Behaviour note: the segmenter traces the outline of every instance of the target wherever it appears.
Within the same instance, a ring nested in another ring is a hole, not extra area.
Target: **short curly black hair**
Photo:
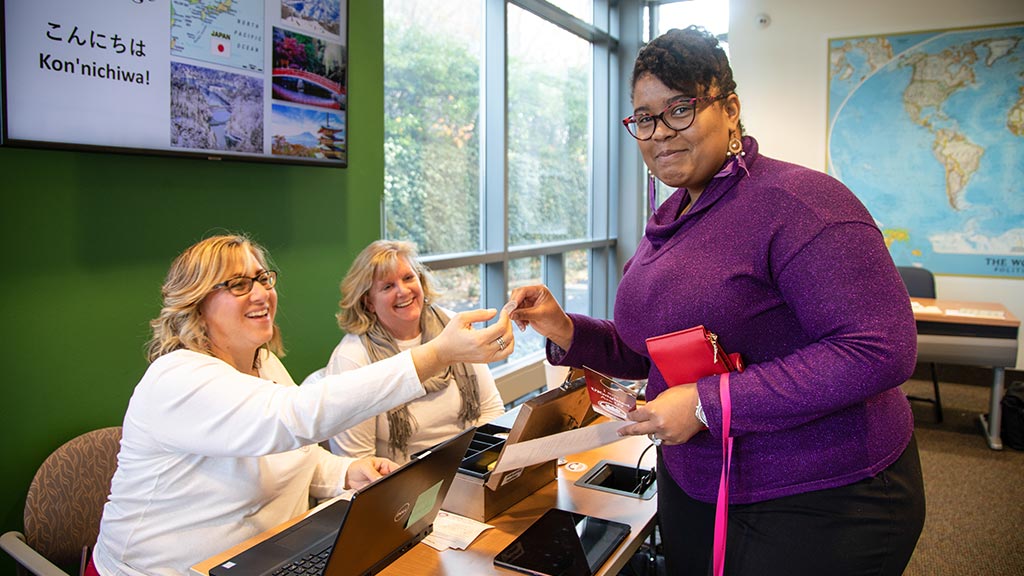
[[[645,74],[652,74],[668,87],[691,96],[707,96],[710,89],[716,86],[723,95],[736,91],[736,85],[728,59],[717,38],[705,29],[697,26],[690,26],[684,29],[672,29],[648,43],[640,51],[635,62],[630,85],[632,92],[638,79]]]

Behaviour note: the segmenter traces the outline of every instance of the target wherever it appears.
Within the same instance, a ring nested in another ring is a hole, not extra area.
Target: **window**
[[[727,41],[729,22],[729,3],[721,0],[668,0],[657,2],[650,2],[647,16],[648,26],[645,42],[651,38],[650,30],[656,30],[655,36],[660,35],[673,28],[682,28],[692,25],[700,26],[717,35],[726,45],[726,50],[728,54]]]
[[[509,111],[507,120],[508,210],[509,244],[516,246],[571,239],[585,239],[588,234],[589,167],[591,70],[591,47],[587,41],[515,6],[508,6],[507,106]]]
[[[473,0],[385,0],[385,208],[385,237],[414,241],[423,255],[476,251],[480,249],[480,81],[482,42],[482,11],[480,2]]]
[[[456,312],[478,309],[482,306],[481,301],[480,266],[464,266],[432,270],[432,274],[435,281],[435,290],[443,295],[443,306]]]
[[[652,38],[662,34],[673,28],[684,28],[692,25],[701,26],[717,36],[727,55],[729,54],[728,41],[729,13],[729,2],[718,0],[668,0],[660,2],[651,2],[645,13],[646,24],[644,40],[648,41]],[[675,188],[669,187],[660,182],[656,182],[656,205],[658,205],[675,192]],[[646,207],[649,213],[650,207]]]
[[[508,264],[509,287],[510,291],[518,287],[544,282],[542,271],[542,257],[529,257],[510,260]],[[524,332],[516,331],[516,349],[508,361],[513,362],[529,356],[542,348],[544,340],[535,332],[529,329]]]
[[[444,293],[440,304],[455,310],[502,306],[514,287],[543,281],[567,310],[607,318],[618,275],[613,201],[618,197],[612,155],[620,129],[617,124],[619,85],[611,85],[618,41],[607,30],[613,16],[607,0],[385,0],[385,158],[384,237],[415,241]],[[506,363],[509,369],[541,360],[544,340],[529,330],[516,333],[516,352]]]
[[[592,23],[593,5],[592,0],[552,0],[551,4],[584,21],[584,22]]]
[[[565,286],[566,298],[564,307],[567,312],[585,314],[589,313],[589,264],[587,251],[579,250],[566,253],[565,258],[566,271],[565,276]]]

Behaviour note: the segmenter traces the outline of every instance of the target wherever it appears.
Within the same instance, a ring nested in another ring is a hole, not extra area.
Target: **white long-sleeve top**
[[[394,453],[388,448],[390,429],[386,413],[381,413],[345,430],[331,439],[330,446],[335,454],[352,457],[360,457],[373,455],[389,458],[399,463],[405,463],[410,455],[435,445],[465,430],[458,416],[462,400],[457,386],[453,383],[442,390],[427,394],[407,404],[415,423],[406,454]],[[350,334],[342,339],[331,355],[325,371],[327,375],[340,374],[370,365],[370,358],[359,336]],[[466,427],[487,423],[504,413],[503,402],[493,377],[486,364],[472,364],[479,388],[480,416],[475,422],[468,423]],[[404,351],[421,344],[421,336],[414,339],[396,341],[400,350]]]
[[[425,394],[409,353],[404,353],[360,371],[324,378],[308,385],[297,387],[277,356],[266,352],[257,377],[244,374],[213,356],[180,349],[154,360],[133,392],[125,417],[118,461],[93,558],[101,575],[185,575],[190,566],[306,511],[310,495],[321,499],[343,493],[346,470],[353,459],[336,457],[315,444],[359,422],[368,413],[383,412]]]

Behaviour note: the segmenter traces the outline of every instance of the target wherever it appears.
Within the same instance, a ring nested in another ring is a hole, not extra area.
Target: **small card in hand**
[[[627,413],[636,408],[636,394],[633,389],[605,375],[584,366],[584,374],[590,400],[595,411],[610,418],[621,420],[627,419]]]

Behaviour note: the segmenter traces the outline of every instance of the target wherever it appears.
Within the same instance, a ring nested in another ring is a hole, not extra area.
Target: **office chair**
[[[911,297],[926,298],[936,298],[935,280],[933,274],[928,270],[923,268],[898,266],[898,271]],[[936,363],[932,362],[930,364],[934,393],[934,398],[927,398],[907,395],[909,400],[931,403],[935,406],[936,421],[940,424],[943,420],[943,416]]]
[[[315,382],[321,379],[325,376],[327,371],[327,367],[323,367],[311,373],[303,380],[301,384],[303,385]]]
[[[0,536],[0,547],[19,563],[22,569],[38,576],[68,576],[61,566],[77,566],[81,576],[97,538],[103,507],[109,495],[111,479],[116,468],[122,429],[117,426],[87,432],[65,443],[48,456],[37,471],[28,490],[24,512],[24,532],[10,531]]]

